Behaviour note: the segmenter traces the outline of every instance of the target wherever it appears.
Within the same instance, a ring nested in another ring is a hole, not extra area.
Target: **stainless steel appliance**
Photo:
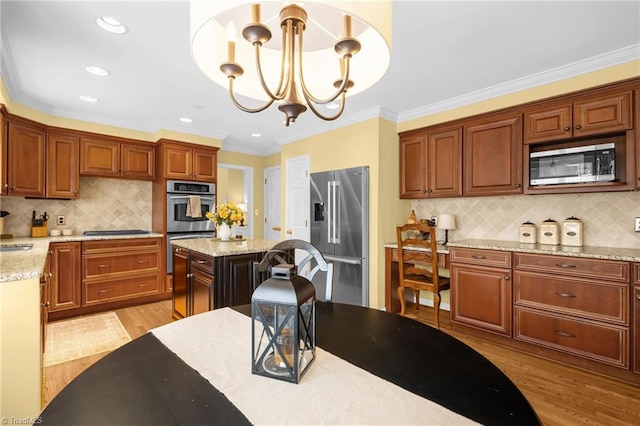
[[[530,153],[530,186],[615,181],[615,173],[615,143],[605,143],[569,148],[534,152]]]
[[[334,302],[363,306],[368,306],[369,298],[369,264],[368,260],[369,248],[369,170],[367,166],[324,172],[312,173],[310,178],[311,226],[310,242],[322,252],[326,259],[334,263],[334,279],[333,298]],[[312,281],[320,293],[324,295],[324,274],[318,272]]]
[[[166,249],[167,253],[167,273],[172,273],[173,269],[172,252],[171,242],[177,239],[200,238],[211,238],[215,236],[214,226],[212,222],[205,217],[205,213],[215,209],[215,184],[211,183],[201,182],[179,181],[169,180],[167,183],[167,189],[166,193],[167,199],[166,217],[167,223],[167,245]],[[199,196],[200,208],[200,217],[187,216],[187,207],[191,196]]]
[[[167,233],[183,232],[194,232],[213,231],[214,227],[212,222],[205,217],[205,212],[212,211],[215,207],[215,184],[198,182],[167,181]],[[200,198],[201,210],[201,217],[196,217],[187,216],[187,207],[190,196],[197,196]]]

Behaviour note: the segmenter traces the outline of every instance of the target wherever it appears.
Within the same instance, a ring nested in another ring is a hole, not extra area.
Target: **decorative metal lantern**
[[[298,383],[315,358],[315,321],[316,317],[315,306],[315,289],[312,283],[304,277],[297,275],[296,265],[281,264],[272,267],[271,276],[257,287],[252,296],[252,373],[291,382]]]

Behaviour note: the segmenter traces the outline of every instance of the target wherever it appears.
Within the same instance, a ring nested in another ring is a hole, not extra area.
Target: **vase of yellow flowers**
[[[231,235],[231,226],[242,223],[244,216],[243,211],[233,203],[225,203],[217,206],[214,212],[208,212],[204,215],[215,224],[217,229],[217,236],[222,240],[229,240]]]

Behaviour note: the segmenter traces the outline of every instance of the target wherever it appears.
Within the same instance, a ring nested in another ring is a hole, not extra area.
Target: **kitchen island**
[[[219,308],[241,305],[250,303],[254,287],[254,262],[258,262],[278,242],[258,239],[248,239],[223,241],[216,238],[198,238],[172,241],[173,271],[173,318],[178,319]]]

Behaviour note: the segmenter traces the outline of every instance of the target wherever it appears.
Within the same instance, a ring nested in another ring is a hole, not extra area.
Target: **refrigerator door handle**
[[[333,205],[332,194],[333,193],[332,188],[332,181],[328,181],[327,184],[327,243],[332,243],[332,209]]]
[[[333,234],[332,243],[336,244],[340,244],[340,214],[340,185],[340,181],[333,181],[333,194],[332,192],[333,200],[333,209],[332,222]]]
[[[324,258],[328,261],[330,261],[339,263],[343,263],[355,265],[359,265],[362,263],[361,259],[347,259],[339,257],[330,256],[323,253]]]

